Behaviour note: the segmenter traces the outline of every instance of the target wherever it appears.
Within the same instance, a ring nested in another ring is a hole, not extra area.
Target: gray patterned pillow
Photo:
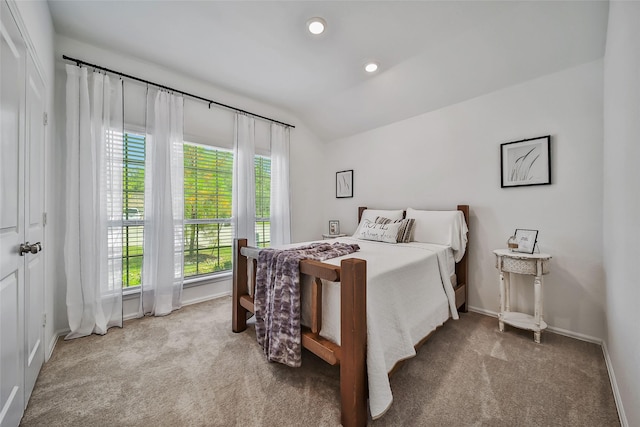
[[[375,218],[375,223],[383,224],[394,223],[400,223],[401,225],[398,232],[397,239],[397,243],[408,243],[412,241],[414,228],[415,228],[415,219],[411,219],[393,220],[383,217],[379,216]]]
[[[375,223],[365,219],[362,223],[354,237],[365,240],[370,240],[388,243],[397,243],[397,239],[401,225],[400,223]]]

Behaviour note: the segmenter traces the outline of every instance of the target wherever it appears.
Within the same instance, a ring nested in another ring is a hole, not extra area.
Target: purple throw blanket
[[[258,343],[262,346],[268,360],[277,362],[294,367],[299,367],[301,363],[301,339],[300,316],[301,311],[300,296],[300,280],[299,261],[305,259],[311,259],[320,261],[353,253],[359,249],[358,244],[332,243],[313,243],[308,245],[284,250],[267,248],[260,251],[257,265],[254,301],[254,307],[256,319],[256,334]]]

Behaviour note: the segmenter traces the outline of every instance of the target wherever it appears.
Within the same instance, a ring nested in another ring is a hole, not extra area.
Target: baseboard
[[[616,378],[610,356],[608,350],[607,346],[606,341],[602,340],[602,348],[604,356],[605,362],[608,372],[615,401],[620,421],[622,427],[630,427],[626,417]]]
[[[123,315],[123,322],[134,319],[141,317],[136,313],[131,313],[127,315]]]
[[[52,355],[56,345],[60,336],[62,336],[66,334],[66,332],[62,330],[59,330],[54,332],[48,344],[45,356],[45,362],[49,360]]]
[[[468,306],[468,311],[474,312],[496,318],[498,317],[498,313],[493,311],[484,309],[479,307]]]
[[[557,334],[584,341],[601,345],[603,344],[603,340],[599,338],[571,331],[565,329],[552,326],[548,326],[546,330]],[[478,307],[469,306],[469,311],[476,312],[480,314],[486,315],[497,318],[499,313],[493,311]]]
[[[553,332],[565,336],[592,343],[600,345],[603,343],[602,339],[584,334],[579,333],[560,328],[554,327],[549,325],[547,328],[548,331]]]

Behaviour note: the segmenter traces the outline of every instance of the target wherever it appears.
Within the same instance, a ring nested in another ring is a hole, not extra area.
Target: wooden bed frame
[[[302,327],[302,346],[332,365],[340,365],[341,420],[343,427],[355,427],[366,426],[368,420],[366,352],[367,325],[366,318],[366,261],[358,258],[349,258],[341,261],[341,266],[337,266],[313,260],[300,260],[300,273],[313,277],[311,296],[311,328]],[[243,332],[247,327],[247,312],[254,313],[253,289],[250,293],[247,268],[249,258],[252,258],[254,279],[250,283],[255,284],[255,273],[259,249],[247,247],[247,239],[234,239],[233,286],[232,296],[233,300],[232,328],[234,332]],[[340,305],[341,319],[341,345],[336,344],[320,336],[322,308],[322,279],[341,283]],[[454,288],[456,305],[459,311],[467,312],[468,290],[467,278],[468,266],[468,242],[467,249],[463,258],[456,265],[457,284]],[[463,212],[466,223],[469,224],[469,205],[458,205],[456,209]],[[358,213],[359,222],[365,207],[360,207]]]

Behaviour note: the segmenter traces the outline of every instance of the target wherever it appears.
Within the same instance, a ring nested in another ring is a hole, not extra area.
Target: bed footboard
[[[311,328],[302,327],[302,346],[332,365],[340,364],[341,423],[345,427],[355,427],[366,426],[368,420],[366,362],[367,329],[366,318],[366,261],[355,258],[349,258],[342,261],[340,267],[312,260],[300,260],[300,273],[312,276],[312,321]],[[247,247],[247,239],[234,239],[232,307],[232,331],[241,332],[247,329],[247,314],[254,311],[253,293],[249,286],[255,285],[256,258],[257,249]],[[341,283],[341,345],[336,344],[320,336],[322,305],[322,279]],[[250,283],[247,267],[249,262],[253,263],[253,277]]]

